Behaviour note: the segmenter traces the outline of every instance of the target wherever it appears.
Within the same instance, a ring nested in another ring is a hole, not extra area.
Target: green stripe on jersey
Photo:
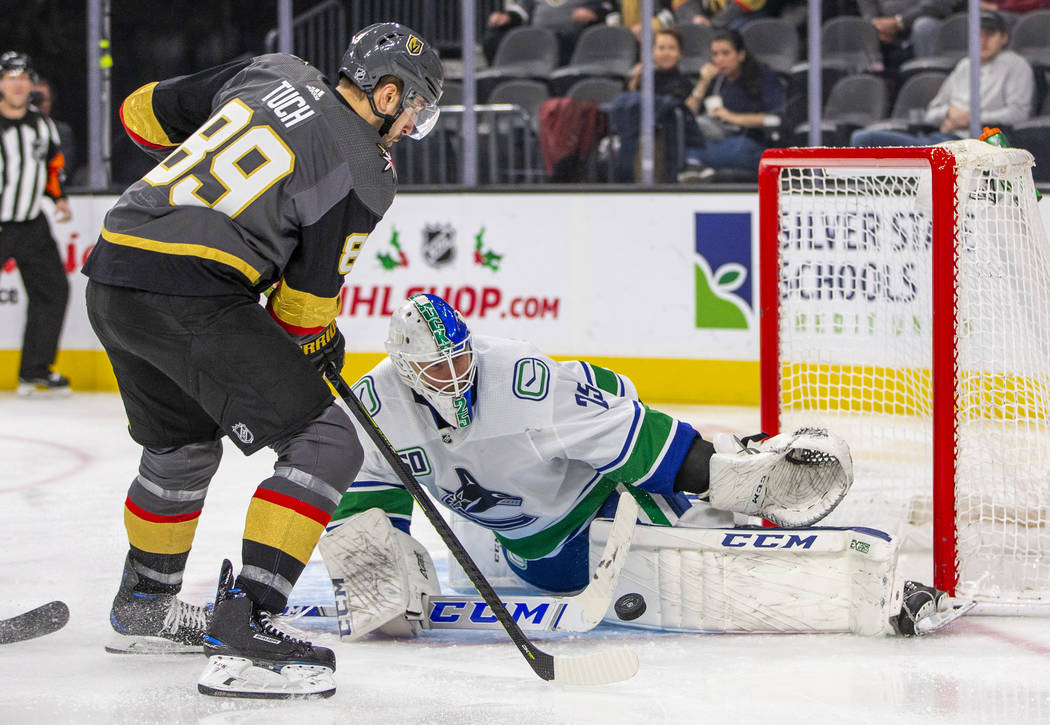
[[[546,529],[531,535],[516,539],[508,538],[496,533],[496,537],[509,552],[525,559],[538,559],[547,556],[559,546],[567,538],[595,514],[616,487],[617,481],[604,477],[599,479],[582,500],[559,521]]]
[[[412,496],[404,489],[394,488],[380,490],[370,491],[356,491],[352,489],[346,492],[332,516],[332,522],[344,519],[372,508],[380,508],[389,515],[411,516],[413,504]]]
[[[616,373],[608,369],[593,365],[588,363],[594,378],[596,387],[607,393],[618,395],[620,391],[619,381]]]
[[[617,468],[606,471],[605,475],[624,483],[634,483],[647,475],[658,465],[667,446],[674,429],[674,419],[659,411],[653,410],[642,404],[643,419],[635,434],[635,440],[627,459]]]
[[[668,518],[655,498],[647,492],[630,485],[625,485],[625,488],[638,503],[642,511],[653,525],[664,526],[671,526],[672,522]]]

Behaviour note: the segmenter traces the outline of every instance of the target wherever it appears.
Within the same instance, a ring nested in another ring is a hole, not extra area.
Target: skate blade
[[[269,699],[324,698],[332,696],[335,692],[334,672],[329,668],[316,665],[284,665],[278,672],[268,668],[254,666],[249,658],[215,655],[210,657],[207,665],[198,682],[198,692],[212,696]]]
[[[939,611],[919,621],[916,626],[916,634],[923,635],[932,633],[945,627],[967,613],[976,606],[976,601],[953,599],[943,611]]]
[[[204,652],[203,645],[190,645],[172,641],[161,637],[145,636],[132,636],[115,633],[105,646],[105,651],[112,654],[145,655],[175,655],[194,654],[198,655]]]
[[[16,391],[17,396],[23,398],[36,398],[41,399],[70,397],[72,392],[70,387],[56,388],[40,387],[21,384]]]

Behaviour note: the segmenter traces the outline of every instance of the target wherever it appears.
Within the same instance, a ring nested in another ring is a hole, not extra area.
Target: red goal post
[[[759,173],[762,429],[771,434],[804,425],[825,425],[846,439],[853,449],[856,478],[852,492],[826,523],[874,526],[904,537],[907,545],[932,548],[935,585],[952,593],[1009,605],[1050,604],[1050,450],[1050,350],[1050,250],[1036,205],[1029,153],[965,140],[934,147],[858,149],[848,148],[773,149],[764,154]]]

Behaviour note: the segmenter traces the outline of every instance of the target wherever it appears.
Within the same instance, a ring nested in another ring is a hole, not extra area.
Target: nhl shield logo
[[[254,435],[244,423],[239,422],[232,426],[231,432],[243,443],[246,444],[251,444],[254,439]]]
[[[424,45],[422,40],[413,35],[410,34],[406,42],[406,49],[410,55],[417,56],[422,53]]]
[[[437,268],[447,265],[454,261],[456,250],[455,245],[456,235],[455,228],[450,224],[428,224],[423,227],[422,240],[422,253],[425,261],[431,266]]]

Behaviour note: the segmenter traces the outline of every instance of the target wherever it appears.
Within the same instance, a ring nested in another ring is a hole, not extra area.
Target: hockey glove
[[[300,338],[298,342],[303,354],[323,373],[328,365],[334,365],[337,370],[342,370],[345,356],[345,339],[334,320],[325,329],[318,333]]]
[[[716,435],[714,442],[715,453],[710,457],[708,499],[713,507],[738,513],[763,516],[778,526],[810,526],[830,513],[846,495],[853,481],[852,460],[846,442],[823,428],[801,428],[792,433],[783,434],[754,443],[754,436],[741,440],[727,434]]]

